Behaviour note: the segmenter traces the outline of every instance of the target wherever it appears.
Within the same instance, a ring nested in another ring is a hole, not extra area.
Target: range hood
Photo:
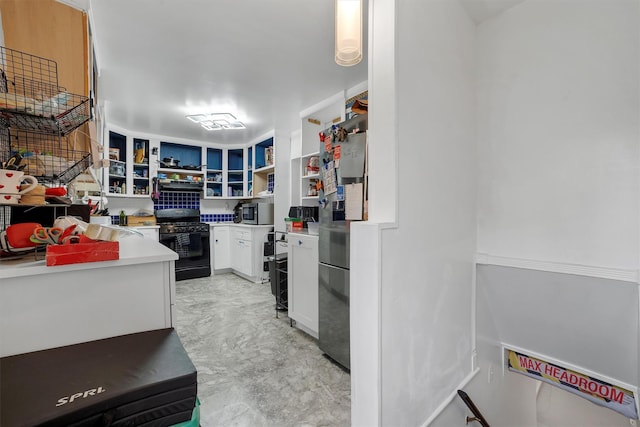
[[[204,182],[202,181],[171,180],[167,180],[159,179],[158,182],[158,189],[161,191],[168,191],[191,192],[200,192],[203,190]]]

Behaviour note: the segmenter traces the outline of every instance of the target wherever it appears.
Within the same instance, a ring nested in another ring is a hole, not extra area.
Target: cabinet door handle
[[[303,242],[299,240],[298,243],[300,245],[302,245]]]
[[[218,243],[218,239],[215,239],[215,243]]]

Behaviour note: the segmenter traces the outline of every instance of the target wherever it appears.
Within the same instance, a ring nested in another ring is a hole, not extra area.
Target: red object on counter
[[[41,227],[41,224],[29,222],[30,223],[21,223],[9,225],[6,230],[6,235],[9,245],[13,248],[25,248],[37,246],[37,243],[31,241],[30,238],[36,228]]]
[[[54,187],[52,188],[46,188],[45,191],[45,195],[48,196],[56,196],[61,197],[66,195],[67,193],[65,188],[63,187]]]
[[[46,248],[46,266],[53,266],[102,261],[115,260],[119,260],[119,241],[112,242],[95,241],[87,243],[78,243],[55,245],[48,245]]]

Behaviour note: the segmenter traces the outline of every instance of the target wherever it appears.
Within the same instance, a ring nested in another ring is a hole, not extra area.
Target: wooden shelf
[[[275,169],[274,165],[268,165],[270,166],[266,166],[259,169],[256,169],[252,172],[255,174],[261,174],[273,172],[274,168]]]

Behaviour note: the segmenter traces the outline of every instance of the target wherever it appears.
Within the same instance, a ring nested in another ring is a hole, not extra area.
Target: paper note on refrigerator
[[[348,184],[344,186],[345,200],[345,220],[362,220],[363,210],[363,183],[357,183],[355,184]]]
[[[333,161],[330,161],[322,166],[322,177],[325,196],[331,194],[337,191],[336,178],[336,173]]]
[[[359,134],[353,134],[349,135],[349,142],[341,144],[340,157],[340,162],[341,178],[362,178],[364,174],[365,157],[366,149],[366,134],[363,133]]]

